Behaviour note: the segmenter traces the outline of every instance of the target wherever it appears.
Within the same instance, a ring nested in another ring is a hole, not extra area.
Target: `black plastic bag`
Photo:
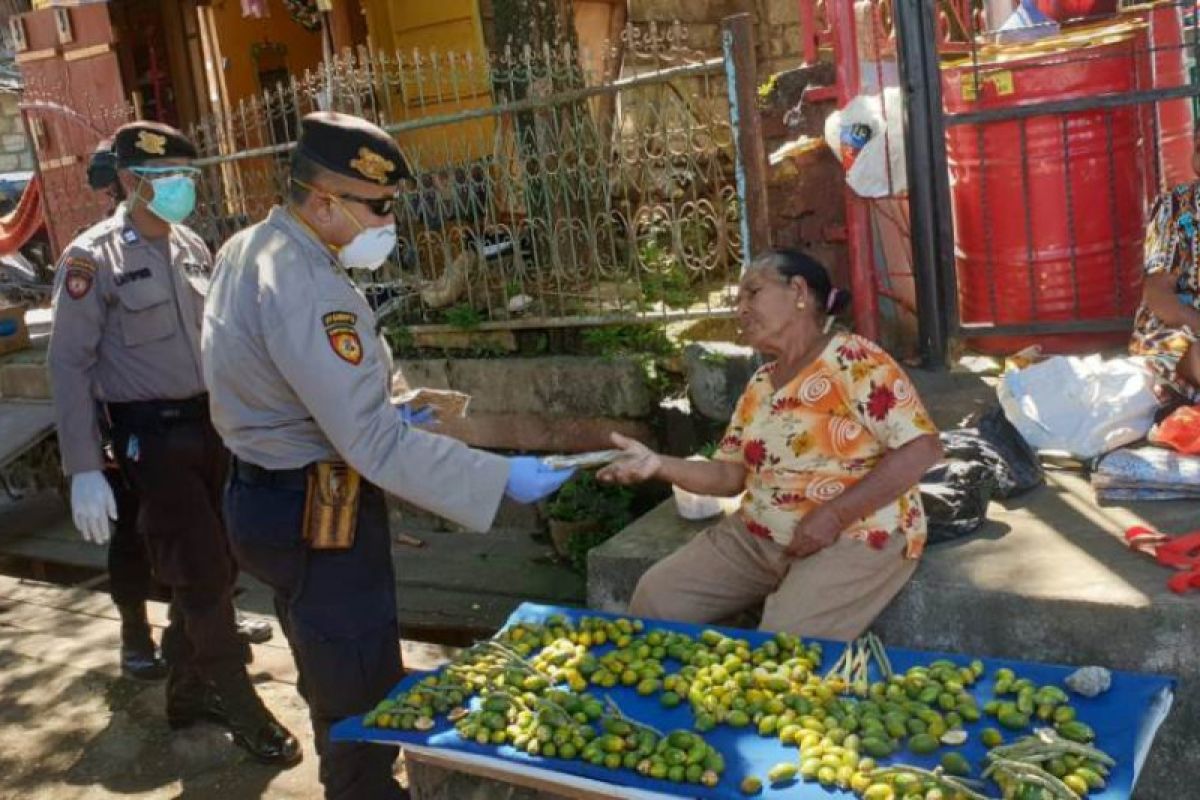
[[[933,544],[952,540],[977,531],[987,519],[987,507],[991,499],[1007,499],[1031,490],[1044,482],[1044,473],[1036,455],[996,405],[983,412],[977,419],[975,427],[966,427],[941,433],[940,437],[945,453],[945,459],[926,473],[919,486],[927,518],[929,542]]]

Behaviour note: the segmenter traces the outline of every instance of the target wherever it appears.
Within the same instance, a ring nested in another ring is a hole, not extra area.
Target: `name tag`
[[[207,296],[211,281],[211,274],[203,264],[189,261],[183,263],[182,267],[186,279],[196,292],[203,296]]]
[[[118,287],[145,278],[150,278],[152,274],[149,268],[143,268],[124,273],[114,273],[114,282]]]

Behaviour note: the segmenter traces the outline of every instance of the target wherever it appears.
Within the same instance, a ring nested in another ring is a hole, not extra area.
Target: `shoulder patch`
[[[338,357],[351,364],[356,366],[360,364],[363,358],[363,347],[356,328],[357,315],[351,312],[341,311],[335,311],[323,315],[322,320],[328,340],[334,352]]]
[[[121,232],[121,237],[124,243],[129,244],[136,244],[139,240],[139,236],[135,230],[131,227],[127,227]]]
[[[96,268],[95,262],[87,258],[79,256],[69,256],[64,259],[63,265],[67,270],[75,269],[90,272],[95,272]]]
[[[66,269],[65,280],[65,289],[71,298],[77,300],[87,295],[93,284],[97,265],[89,259],[77,256],[68,256],[64,260],[61,268]]]

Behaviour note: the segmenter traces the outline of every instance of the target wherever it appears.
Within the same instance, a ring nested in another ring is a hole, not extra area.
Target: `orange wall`
[[[290,18],[281,0],[269,0],[270,17],[263,19],[243,18],[239,0],[214,0],[212,7],[213,18],[218,34],[221,54],[225,62],[224,79],[230,103],[235,104],[240,100],[261,91],[257,81],[255,63],[251,55],[251,45],[261,42],[283,43],[287,48],[286,64],[291,73],[298,76],[308,69],[316,68],[322,58],[322,46],[319,32],[309,32]]]

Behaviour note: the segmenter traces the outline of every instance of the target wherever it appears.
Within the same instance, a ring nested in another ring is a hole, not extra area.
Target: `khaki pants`
[[[638,582],[628,612],[635,616],[705,624],[719,621],[766,600],[760,626],[761,630],[848,641],[861,635],[912,576],[918,562],[903,558],[905,543],[901,535],[892,535],[885,550],[873,550],[863,542],[844,537],[829,547],[805,559],[791,560],[777,542],[748,534],[739,514],[733,514],[701,532],[689,543],[653,566]]]

